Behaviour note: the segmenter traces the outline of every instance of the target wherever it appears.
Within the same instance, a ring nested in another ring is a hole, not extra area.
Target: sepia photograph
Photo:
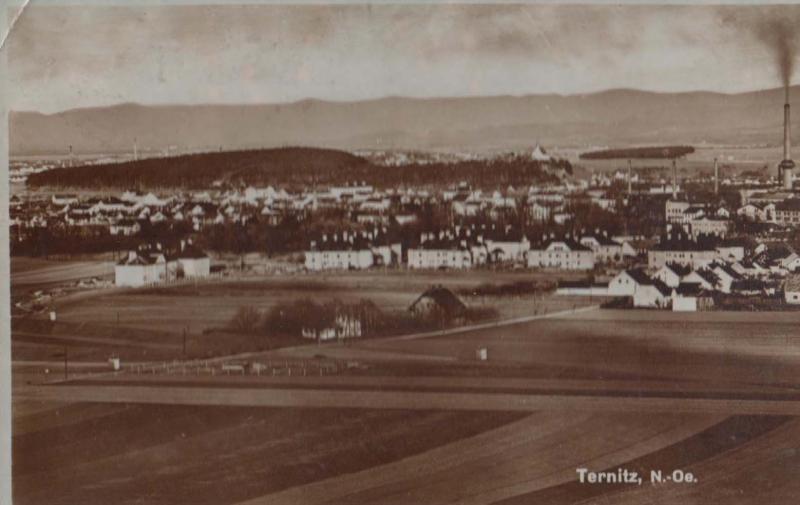
[[[0,107],[5,113],[2,132],[0,370],[0,505],[794,505],[800,501],[800,173],[791,149],[800,142],[800,4],[513,3],[166,0],[6,0],[0,13]]]

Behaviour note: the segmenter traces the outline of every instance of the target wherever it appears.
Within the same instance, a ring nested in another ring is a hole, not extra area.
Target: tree
[[[249,306],[243,306],[238,309],[231,322],[231,326],[237,331],[250,334],[255,333],[262,318],[261,314],[255,307]]]

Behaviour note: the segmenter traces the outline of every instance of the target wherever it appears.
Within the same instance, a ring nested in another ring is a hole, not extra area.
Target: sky
[[[765,9],[757,7],[593,5],[589,6],[440,4],[436,5],[149,5],[137,7],[39,4],[34,0],[20,17],[7,42],[11,109],[50,113],[68,109],[131,102],[150,104],[199,103],[282,103],[310,98],[345,101],[395,96],[427,97],[585,93],[616,88],[673,91],[701,90],[735,92],[778,87],[781,83],[773,52],[749,21],[775,15],[782,19],[800,20],[800,6]]]

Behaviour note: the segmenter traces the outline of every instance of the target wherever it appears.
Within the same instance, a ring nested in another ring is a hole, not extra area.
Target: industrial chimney
[[[632,193],[632,162],[629,158],[628,163],[627,185],[628,186],[627,190],[629,197]]]
[[[673,200],[677,201],[677,172],[676,161],[674,157],[672,160],[673,177],[672,186],[672,192]]]
[[[795,165],[791,157],[790,115],[789,92],[788,85],[785,90],[784,120],[783,159],[779,165],[779,185],[781,176],[783,188],[787,190],[791,190],[793,186],[793,176]]]
[[[714,159],[714,191],[715,195],[719,196],[719,172],[718,161],[716,157]]]

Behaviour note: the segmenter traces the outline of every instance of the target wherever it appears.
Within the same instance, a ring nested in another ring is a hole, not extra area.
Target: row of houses
[[[369,232],[333,234],[330,239],[324,235],[318,240],[312,241],[309,249],[305,253],[305,267],[310,271],[348,269],[366,269],[375,266],[404,265],[411,269],[463,269],[486,264],[507,264],[524,265],[531,268],[542,268],[572,270],[590,270],[598,263],[619,263],[630,257],[636,256],[637,252],[627,240],[616,240],[600,233],[557,237],[553,234],[544,236],[535,244],[523,233],[507,228],[483,231],[470,228],[422,233],[417,243],[407,247],[406,252],[399,241],[392,242],[385,234]]]

